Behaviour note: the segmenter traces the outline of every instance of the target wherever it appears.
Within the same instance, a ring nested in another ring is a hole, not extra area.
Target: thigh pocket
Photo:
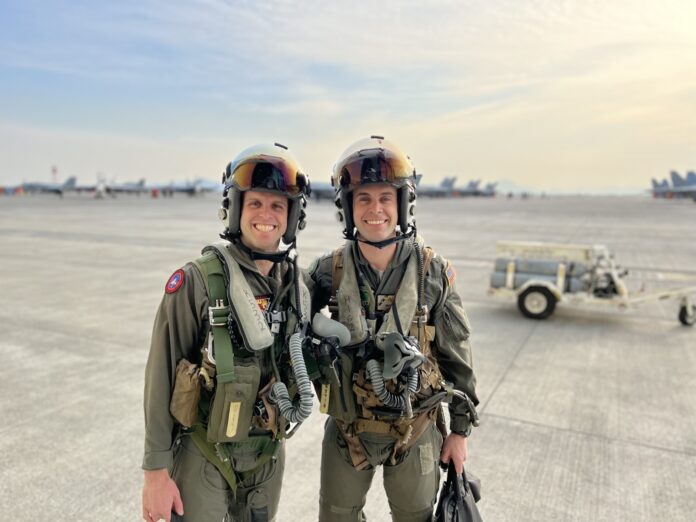
[[[209,421],[207,433],[207,440],[212,443],[227,442],[237,442],[247,440],[252,418],[253,409],[260,382],[260,369],[255,365],[244,366],[239,364],[234,370],[235,374],[233,382],[218,384],[216,389]]]

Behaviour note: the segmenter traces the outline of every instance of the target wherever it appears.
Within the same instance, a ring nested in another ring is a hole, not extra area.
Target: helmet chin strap
[[[246,252],[253,261],[262,260],[270,261],[276,263],[282,262],[286,260],[290,254],[295,248],[295,241],[286,250],[269,253],[257,251],[250,248],[241,241],[241,237],[232,241]]]
[[[355,236],[355,240],[369,245],[377,248],[381,249],[390,245],[397,242],[402,241],[414,236],[416,232],[415,226],[411,226],[407,233],[398,235],[381,241],[375,242],[360,238],[359,236]]]

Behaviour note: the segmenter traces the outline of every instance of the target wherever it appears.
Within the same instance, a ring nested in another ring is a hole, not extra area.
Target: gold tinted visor
[[[413,167],[408,158],[401,154],[395,154],[388,150],[382,149],[369,149],[360,151],[344,160],[339,173],[339,183],[342,188],[353,189],[361,185],[371,183],[389,183],[399,187],[415,177]]]
[[[259,189],[283,192],[291,198],[307,192],[307,177],[302,173],[296,163],[288,159],[270,156],[259,156],[241,162],[235,166],[232,175],[232,184],[241,191]]]

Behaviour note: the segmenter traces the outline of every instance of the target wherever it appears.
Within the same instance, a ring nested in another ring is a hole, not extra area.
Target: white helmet
[[[355,224],[352,213],[352,192],[358,186],[374,183],[387,183],[397,188],[398,224],[402,235],[412,232],[416,226],[414,221],[416,193],[415,188],[416,172],[410,158],[396,145],[380,136],[371,136],[370,138],[357,141],[346,149],[338,159],[333,169],[332,182],[335,192],[335,203],[339,210],[338,218],[344,225],[344,236],[348,239],[354,239]]]
[[[222,206],[218,215],[225,224],[225,229],[221,236],[230,240],[236,239],[241,235],[240,222],[242,203],[242,193],[248,190],[255,190],[280,193],[288,197],[289,201],[287,229],[282,238],[284,243],[288,245],[294,243],[298,230],[304,229],[306,200],[310,190],[309,180],[297,162],[284,145],[276,143],[272,145],[261,144],[250,147],[241,152],[233,161],[228,164],[223,175],[224,188]]]

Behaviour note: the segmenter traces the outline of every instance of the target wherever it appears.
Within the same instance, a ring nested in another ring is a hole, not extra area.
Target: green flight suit
[[[191,438],[170,415],[169,408],[177,362],[183,358],[200,365],[209,329],[209,301],[203,276],[192,262],[183,267],[183,283],[174,291],[165,293],[155,319],[149,356],[145,374],[144,408],[145,416],[145,447],[142,467],[146,470],[168,468],[182,495],[185,522],[220,522],[227,512],[227,520],[239,521],[256,520],[272,520],[277,512],[284,465],[284,445],[276,458],[269,461],[252,474],[240,475],[236,494],[233,494],[227,482],[213,464],[207,461]],[[268,303],[286,287],[291,271],[285,263],[275,265],[268,276],[263,276],[245,251],[230,243],[227,248],[238,263],[253,293],[260,303]],[[234,470],[241,473],[257,467],[258,452],[235,452],[235,443],[226,443],[231,449]],[[269,349],[250,355],[261,370],[260,390],[268,383],[273,374]],[[285,336],[284,322],[278,335]],[[286,299],[292,293],[285,292]],[[270,432],[257,433],[264,436]]]
[[[330,417],[326,423],[322,455],[320,505],[319,521],[364,521],[363,508],[368,490],[377,465],[384,465],[384,484],[394,521],[430,521],[439,483],[438,461],[443,439],[434,422],[422,434],[415,444],[393,461],[390,457],[396,440],[392,435],[364,431],[357,436],[369,464],[365,469],[358,470],[353,466],[346,441],[334,418]],[[472,368],[472,355],[469,341],[470,325],[454,285],[454,270],[446,260],[436,254],[431,262],[424,280],[424,300],[429,312],[428,324],[436,328],[436,334],[431,349],[444,379],[468,396],[474,404],[478,403],[475,391],[475,378]],[[355,242],[350,242],[353,263],[373,291],[376,302],[387,303],[383,311],[389,310],[390,297],[395,295],[404,276],[410,257],[416,254],[412,241],[398,242],[394,257],[381,275],[366,262]],[[332,294],[333,256],[329,254],[321,257],[310,266],[306,280],[312,294],[312,314],[328,304]],[[465,403],[456,397],[450,405],[450,430],[467,434],[471,423]],[[411,318],[400,318],[405,322]]]

